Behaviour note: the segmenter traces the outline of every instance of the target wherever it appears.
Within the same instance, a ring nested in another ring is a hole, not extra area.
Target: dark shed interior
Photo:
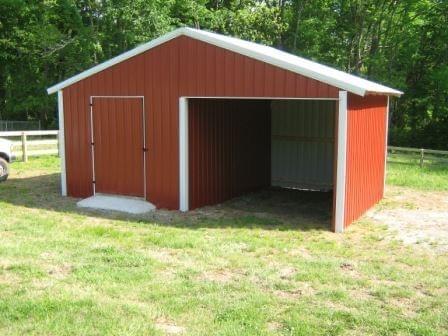
[[[332,191],[333,185],[334,138],[336,100],[297,100],[209,99],[189,99],[189,195],[190,209],[219,203],[246,193],[274,186],[284,188],[304,190]]]

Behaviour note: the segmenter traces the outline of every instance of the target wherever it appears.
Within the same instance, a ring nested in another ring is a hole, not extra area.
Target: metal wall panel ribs
[[[349,225],[380,200],[383,195],[385,167],[386,131],[387,97],[383,96],[371,96],[361,97],[351,94],[349,94],[348,102],[347,147],[345,205],[345,226]]]
[[[271,184],[275,186],[319,190],[330,190],[333,186],[334,129],[335,107],[335,101],[313,100],[273,100],[272,105],[272,111],[271,115],[272,125],[271,138],[272,136]]]

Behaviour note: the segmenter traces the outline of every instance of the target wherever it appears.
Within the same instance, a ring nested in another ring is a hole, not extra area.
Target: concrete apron
[[[144,198],[116,195],[100,194],[98,193],[95,195],[77,202],[77,206],[83,208],[90,208],[95,209],[110,210],[128,213],[133,214],[140,214],[155,210],[156,208],[154,205],[148,202]]]

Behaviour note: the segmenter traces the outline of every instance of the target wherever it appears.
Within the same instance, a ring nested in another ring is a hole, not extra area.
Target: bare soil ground
[[[184,215],[177,212],[159,210],[151,215],[170,221],[176,220],[184,216],[183,220],[190,220],[194,221],[211,218],[235,218],[247,216],[255,216],[259,218],[266,218],[273,226],[277,223],[286,222],[303,230],[320,228],[329,229],[331,221],[332,192],[325,193],[290,190],[272,188],[258,192],[247,194],[218,205],[201,208]],[[389,238],[401,240],[406,244],[416,244],[438,252],[448,252],[448,192],[422,191],[404,187],[388,186],[385,197],[381,203],[368,212],[365,218],[388,226],[391,234]]]
[[[422,191],[408,188],[392,186],[388,186],[384,200],[367,214],[367,217],[377,222],[385,224],[395,233],[397,238],[407,244],[417,244],[434,250],[440,252],[444,252],[448,251],[448,192]]]
[[[227,220],[245,217],[254,217],[266,219],[266,225],[270,225],[274,226],[281,223],[287,223],[292,226],[302,230],[315,229],[329,229],[331,224],[332,199],[332,192],[319,192],[277,188],[273,187],[256,192],[249,193],[244,195],[216,205],[203,207],[186,213],[182,213],[175,211],[168,211],[160,209],[147,215],[161,221],[174,222],[179,220],[192,222],[203,221],[209,219],[220,219]]]

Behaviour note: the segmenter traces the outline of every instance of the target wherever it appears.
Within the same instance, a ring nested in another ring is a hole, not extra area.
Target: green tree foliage
[[[405,94],[401,99],[391,101],[391,140],[394,144],[438,148],[448,148],[448,142],[448,3],[444,0],[187,0],[0,0],[0,119],[41,120],[46,127],[54,127],[56,123],[56,97],[47,97],[45,88],[59,81],[179,26],[197,27],[235,36],[276,47],[403,90]]]

